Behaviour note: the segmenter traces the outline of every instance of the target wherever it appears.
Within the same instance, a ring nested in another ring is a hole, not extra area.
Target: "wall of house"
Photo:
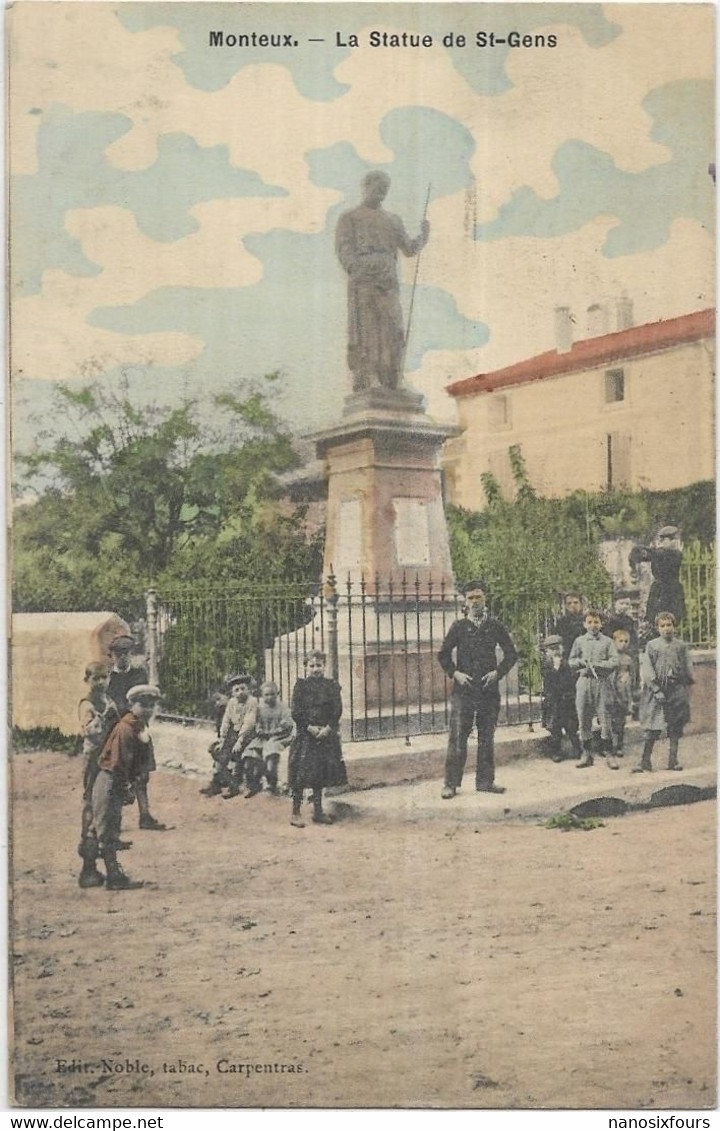
[[[450,501],[475,510],[485,503],[480,476],[491,470],[509,496],[513,490],[507,449],[520,445],[533,486],[544,495],[561,496],[577,489],[596,491],[608,487],[608,436],[611,444],[613,486],[662,490],[677,488],[714,476],[714,340],[707,339],[601,367],[458,398],[458,416],[464,434],[448,443],[445,456]],[[623,370],[624,390],[623,400],[608,400],[613,379],[605,376],[611,371]]]

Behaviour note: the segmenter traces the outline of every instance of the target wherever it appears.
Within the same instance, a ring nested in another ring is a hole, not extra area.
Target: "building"
[[[479,509],[486,503],[481,477],[487,471],[494,475],[507,498],[513,493],[509,448],[519,445],[533,486],[540,494],[559,497],[578,489],[593,491],[616,488],[669,490],[714,477],[714,369],[715,312],[713,308],[654,323],[632,326],[632,304],[625,298],[614,307],[614,332],[606,332],[611,321],[607,309],[596,303],[587,310],[589,338],[573,343],[570,310],[555,309],[556,349],[500,369],[449,384],[448,393],[456,399],[462,435],[446,445],[445,466],[450,501],[470,509]]]

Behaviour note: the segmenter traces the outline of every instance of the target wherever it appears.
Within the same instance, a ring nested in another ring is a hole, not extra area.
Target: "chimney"
[[[607,307],[599,303],[594,303],[587,308],[586,315],[586,331],[589,338],[599,337],[605,335],[609,332],[609,313]]]
[[[565,306],[558,306],[554,308],[554,317],[556,350],[558,354],[564,354],[571,351],[573,343],[573,335],[572,316],[570,308]]]
[[[633,302],[624,291],[620,297],[615,300],[614,307],[614,330],[619,331],[625,330],[631,328],[634,324]]]

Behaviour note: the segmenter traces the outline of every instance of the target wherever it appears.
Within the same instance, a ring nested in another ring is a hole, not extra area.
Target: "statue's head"
[[[390,177],[385,173],[379,170],[372,170],[362,180],[363,197],[364,203],[376,206],[380,204],[387,194],[390,186]]]

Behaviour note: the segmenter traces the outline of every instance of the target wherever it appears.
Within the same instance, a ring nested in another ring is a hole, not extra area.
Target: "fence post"
[[[148,677],[152,685],[157,685],[159,681],[159,658],[158,635],[158,591],[152,587],[145,592],[146,605]]]
[[[328,613],[327,618],[327,668],[329,678],[336,680],[339,678],[338,641],[338,600],[337,581],[331,564],[327,580],[326,596]]]

